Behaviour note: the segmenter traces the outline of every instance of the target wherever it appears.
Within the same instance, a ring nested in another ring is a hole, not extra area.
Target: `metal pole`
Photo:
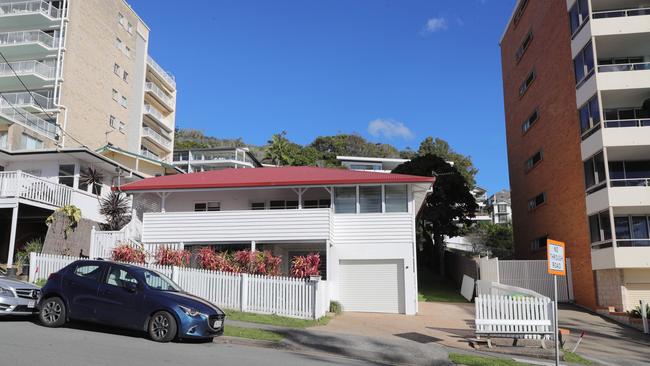
[[[559,353],[559,338],[558,333],[559,335],[558,320],[558,306],[557,301],[558,297],[557,284],[557,275],[553,275],[554,281],[554,303],[553,308],[554,326],[555,356],[555,366],[559,366],[559,362],[560,358]]]

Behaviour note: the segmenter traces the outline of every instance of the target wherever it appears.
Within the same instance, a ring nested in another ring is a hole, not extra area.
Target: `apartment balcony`
[[[145,103],[143,109],[143,113],[147,118],[155,123],[166,131],[171,132],[173,131],[173,127],[169,125],[166,119],[162,113],[157,109],[151,105]]]
[[[49,98],[34,92],[31,93],[27,92],[18,92],[14,93],[2,93],[2,98],[12,105],[31,113],[42,113],[44,109],[49,112],[54,112],[57,108],[54,103],[53,98]]]
[[[592,248],[591,252],[592,270],[596,270],[630,268],[650,268],[650,240],[617,240],[615,244],[610,242],[611,247],[601,248]],[[631,247],[630,244],[636,244]]]
[[[161,89],[159,86],[152,82],[146,82],[145,87],[145,91],[151,95],[158,102],[170,112],[174,111],[175,105],[174,98]]]
[[[175,77],[164,69],[149,55],[147,59],[147,64],[152,72],[160,81],[164,83],[167,88],[171,90],[176,90],[176,84]]]
[[[56,28],[60,23],[62,15],[62,11],[48,2],[40,0],[32,0],[30,1],[20,1],[0,3],[0,27],[5,28],[25,27],[32,28]]]
[[[140,155],[144,156],[143,157],[157,161],[162,161],[162,158],[158,155],[144,148],[141,148]]]
[[[223,151],[195,151],[175,153],[173,159],[173,164],[178,165],[187,166],[188,162],[192,166],[194,171],[201,171],[203,167],[215,168],[240,167],[255,167],[253,161],[247,156],[246,152],[240,149],[233,148]]]
[[[17,90],[24,89],[23,83],[29,88],[33,90],[38,89],[45,89],[54,85],[55,75],[55,68],[39,61],[31,60],[29,61],[19,61],[7,63],[0,63],[0,89],[7,90]],[[20,76],[20,81],[16,76]]]
[[[13,106],[7,103],[4,99],[0,99],[0,123],[8,124],[10,125],[15,123],[31,130],[41,135],[54,140],[57,138],[58,128],[55,124],[47,121],[19,107]]]
[[[650,8],[647,4],[637,0],[610,1],[604,0],[593,0],[592,3],[591,27],[593,36],[645,33],[650,31]]]
[[[16,59],[35,58],[38,56],[43,56],[55,53],[59,43],[58,39],[40,30],[29,30],[27,31],[20,31],[0,33],[0,50],[8,59]]]
[[[172,141],[168,138],[164,136],[156,131],[148,127],[143,127],[142,131],[142,135],[143,139],[146,139],[152,143],[159,148],[168,152],[172,152],[173,146]]]

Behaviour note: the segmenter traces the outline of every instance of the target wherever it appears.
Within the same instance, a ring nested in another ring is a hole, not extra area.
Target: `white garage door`
[[[340,286],[339,291],[340,301],[344,311],[378,312],[393,313],[404,313],[404,277],[403,260],[340,260]]]

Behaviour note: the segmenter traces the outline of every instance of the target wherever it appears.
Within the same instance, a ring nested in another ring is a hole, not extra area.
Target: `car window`
[[[96,280],[98,279],[100,274],[101,270],[99,265],[78,265],[73,272],[76,276],[89,279]]]
[[[138,282],[134,276],[125,270],[121,268],[117,267],[111,267],[108,275],[106,281],[107,284],[119,287],[126,287],[126,284],[129,282],[137,284]]]
[[[175,283],[165,276],[161,274],[155,272],[149,271],[144,271],[144,276],[146,284],[151,288],[156,290],[178,292],[182,290],[178,287]]]

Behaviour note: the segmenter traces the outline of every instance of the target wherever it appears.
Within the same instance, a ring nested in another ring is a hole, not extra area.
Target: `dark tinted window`
[[[73,275],[80,277],[94,280],[98,280],[101,273],[101,267],[98,265],[85,264],[81,264],[74,268]]]
[[[137,284],[138,282],[134,276],[123,268],[112,266],[106,278],[106,283],[113,286],[121,287],[125,287],[128,282]]]

